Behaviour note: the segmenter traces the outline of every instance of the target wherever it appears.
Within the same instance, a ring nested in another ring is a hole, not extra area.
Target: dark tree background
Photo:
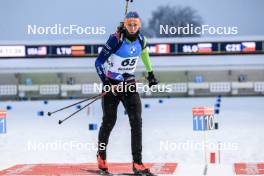
[[[159,6],[156,10],[152,12],[152,16],[147,25],[143,22],[142,29],[143,32],[146,36],[151,37],[187,37],[200,36],[196,34],[164,34],[164,32],[161,36],[160,31],[160,25],[167,25],[170,27],[183,27],[187,26],[187,24],[191,25],[192,23],[193,27],[195,27],[203,25],[202,24],[202,19],[201,17],[196,10],[188,6],[182,7],[184,6],[171,6],[168,5],[164,6]]]

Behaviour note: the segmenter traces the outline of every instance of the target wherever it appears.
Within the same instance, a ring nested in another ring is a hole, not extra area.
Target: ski
[[[84,169],[80,169],[80,170],[85,172],[94,174],[95,175],[100,175],[109,176],[113,176],[116,174],[113,174],[108,171],[104,170],[99,170],[101,169],[97,170]]]
[[[154,174],[153,173],[143,174],[142,174],[128,173],[122,173],[118,174],[114,174],[114,175],[123,176],[158,176]]]
[[[98,170],[96,171],[92,170],[94,171],[83,169],[80,170],[85,171],[87,172],[96,174],[100,175],[111,176],[158,176],[152,173],[137,174],[133,173],[112,173],[108,171],[102,170]]]
[[[100,168],[99,173],[99,175],[111,176],[115,175],[111,173],[107,170],[101,170]]]
[[[150,173],[146,174],[142,174],[128,173],[112,173],[112,175],[110,176],[157,176],[157,175]]]

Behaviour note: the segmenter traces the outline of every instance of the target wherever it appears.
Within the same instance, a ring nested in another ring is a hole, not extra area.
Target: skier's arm
[[[98,56],[95,62],[95,66],[97,73],[102,81],[103,82],[107,81],[106,80],[106,77],[104,69],[104,64],[105,62],[114,51],[114,50],[118,44],[118,39],[116,34],[112,34],[109,38],[107,42],[104,46],[102,50]]]
[[[147,72],[148,72],[148,76],[147,78],[149,82],[149,87],[154,86],[152,85],[157,85],[158,83],[157,79],[156,79],[154,74],[153,72],[152,65],[151,65],[149,53],[147,47],[147,40],[145,36],[144,38],[144,42],[143,49],[141,55],[141,57]]]
[[[153,72],[152,67],[149,54],[147,47],[147,40],[145,36],[144,38],[144,42],[143,49],[141,54],[141,58],[145,67],[147,72],[152,72],[152,70]]]

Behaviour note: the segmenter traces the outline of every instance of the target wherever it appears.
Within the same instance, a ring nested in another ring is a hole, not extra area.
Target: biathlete
[[[104,86],[111,86],[113,89],[102,98],[102,103],[103,117],[101,126],[99,132],[97,159],[99,169],[105,173],[108,173],[108,169],[106,151],[110,134],[116,122],[117,116],[117,109],[120,102],[121,101],[125,108],[128,115],[131,128],[131,144],[133,160],[132,167],[134,174],[139,175],[151,175],[150,170],[143,165],[142,160],[142,120],[141,116],[142,110],[140,97],[136,89],[136,83],[134,74],[138,60],[141,58],[148,73],[147,79],[150,87],[154,85],[158,84],[157,80],[154,75],[147,47],[147,39],[140,31],[141,25],[141,21],[137,12],[129,12],[125,17],[123,30],[120,30],[110,36],[107,42],[104,46],[95,62],[95,66],[98,74],[103,83]],[[121,84],[119,83],[125,83],[129,86],[134,86],[128,91],[120,92],[115,90],[116,86]]]

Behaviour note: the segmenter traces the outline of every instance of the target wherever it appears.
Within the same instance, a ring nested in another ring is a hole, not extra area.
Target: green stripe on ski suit
[[[151,72],[152,71],[152,67],[149,54],[147,47],[146,48],[147,43],[147,39],[144,35],[144,47],[143,47],[144,49],[142,50],[141,57],[142,60],[147,72]]]

